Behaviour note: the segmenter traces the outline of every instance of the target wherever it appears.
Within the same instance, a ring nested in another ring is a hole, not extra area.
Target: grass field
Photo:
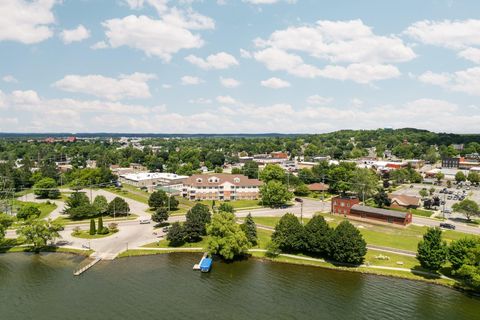
[[[63,224],[83,224],[88,223],[90,222],[90,218],[79,220],[74,220],[67,217],[59,217],[53,221]],[[121,221],[130,220],[134,220],[138,218],[138,215],[133,214],[129,214],[128,217],[122,216],[124,217],[118,217],[114,218],[109,216],[104,216],[103,219],[103,223],[108,222],[108,223]]]
[[[106,234],[100,234],[90,235],[90,234],[88,230],[81,230],[81,231],[77,233],[73,232],[70,234],[74,237],[84,239],[95,239],[104,238],[110,236],[114,234],[113,232],[110,232]]]
[[[233,208],[238,209],[236,210],[247,209],[251,209],[260,208],[262,207],[259,200],[236,200],[234,201],[216,201],[215,204],[217,208],[223,203],[227,203],[233,206]],[[204,201],[200,201],[200,203],[204,204],[210,207],[211,209],[213,200],[202,200]],[[195,203],[197,202],[192,202]]]
[[[377,225],[351,220],[352,223],[358,227],[364,238],[367,243],[368,244],[412,251],[416,252],[418,243],[422,238],[428,227],[424,227],[411,225],[407,227],[394,227],[386,225]],[[253,217],[254,221],[258,224],[274,228],[281,217]],[[475,236],[449,230],[443,231],[443,239],[449,242],[466,237]],[[339,216],[335,216],[330,214],[322,214],[326,219],[330,226],[334,227],[340,223],[344,218]],[[304,219],[304,223],[308,223],[309,219]]]

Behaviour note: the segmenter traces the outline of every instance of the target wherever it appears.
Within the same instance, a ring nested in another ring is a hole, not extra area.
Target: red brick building
[[[339,196],[332,198],[331,205],[331,212],[334,213],[346,215],[350,215],[350,210],[352,206],[359,203],[360,202],[358,198],[354,196],[347,196],[343,195],[345,196]]]
[[[390,223],[405,226],[412,222],[412,214],[409,212],[404,212],[364,206],[357,204],[350,208],[350,216],[364,219],[375,220],[379,222]]]

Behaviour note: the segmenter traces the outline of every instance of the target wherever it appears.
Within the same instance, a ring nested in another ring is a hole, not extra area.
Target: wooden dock
[[[97,257],[87,265],[79,269],[74,272],[74,276],[78,276],[80,275],[92,267],[97,263],[103,259]]]
[[[198,264],[194,264],[193,269],[194,270],[200,270],[200,266],[203,260],[203,259],[207,258],[208,254],[209,253],[205,252],[202,257],[199,263]]]

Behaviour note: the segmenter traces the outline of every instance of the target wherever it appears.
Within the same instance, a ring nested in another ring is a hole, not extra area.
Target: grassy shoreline
[[[52,253],[65,253],[78,255],[88,257],[95,251],[91,250],[87,250],[70,248],[61,247],[49,246],[41,249],[38,253],[43,253],[47,252]],[[31,246],[13,246],[11,247],[4,247],[0,248],[0,254],[15,253],[34,253]]]
[[[442,286],[468,293],[472,293],[472,291],[467,288],[460,286],[457,281],[441,278],[428,278],[427,276],[416,274],[412,268],[410,272],[404,271],[378,269],[366,267],[354,267],[336,266],[328,262],[303,260],[300,256],[297,258],[288,257],[281,255],[275,258],[266,257],[264,252],[250,252],[250,258],[269,261],[275,263],[283,263],[322,268],[342,272],[354,272],[379,276],[396,278],[415,281],[419,281]],[[192,249],[180,250],[173,248],[170,250],[154,250],[146,248],[144,249],[132,249],[123,252],[116,258],[129,258],[141,256],[176,253],[200,253],[204,251]]]

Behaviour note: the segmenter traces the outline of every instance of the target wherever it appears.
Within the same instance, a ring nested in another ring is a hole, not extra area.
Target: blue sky
[[[480,5],[477,1],[434,0],[416,1],[341,1],[287,0],[189,0],[179,1],[157,0],[2,0],[0,8],[0,132],[150,132],[173,133],[318,133],[348,128],[355,129],[415,127],[440,132],[477,132],[480,119]]]

